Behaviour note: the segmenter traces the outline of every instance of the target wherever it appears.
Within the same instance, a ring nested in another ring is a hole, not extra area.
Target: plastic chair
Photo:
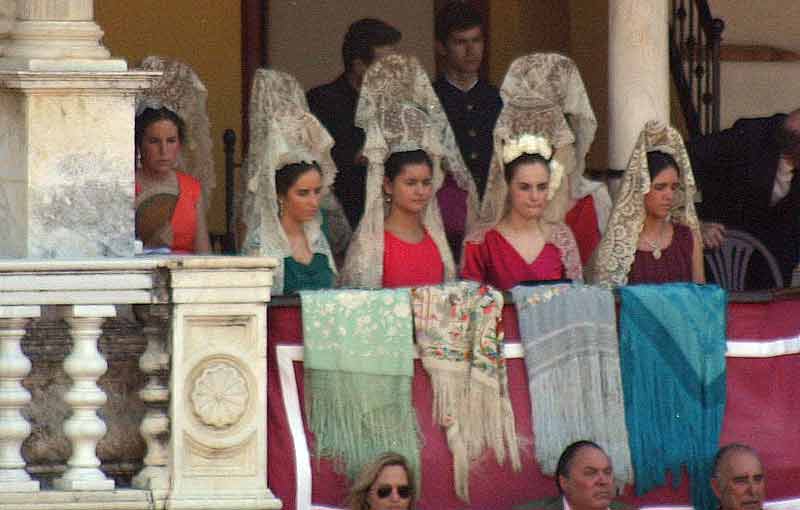
[[[758,252],[766,262],[768,268],[774,279],[776,289],[783,287],[783,279],[777,263],[771,252],[756,238],[744,231],[733,229],[726,229],[725,240],[719,248],[705,251],[704,256],[715,281],[722,287],[728,290],[735,291],[745,290],[747,272],[753,252]]]

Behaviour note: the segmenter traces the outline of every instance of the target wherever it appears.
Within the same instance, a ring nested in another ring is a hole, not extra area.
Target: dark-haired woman
[[[454,266],[437,205],[432,199],[437,185],[442,180],[436,178],[433,162],[422,148],[393,152],[382,165],[372,165],[371,170],[375,172],[370,178],[374,190],[368,190],[371,198],[347,255],[343,272],[343,284],[359,287],[379,287],[390,288],[440,284],[455,277]]]
[[[524,135],[518,139],[509,140],[505,145],[502,156],[504,166],[505,188],[488,191],[504,195],[505,213],[496,224],[470,235],[465,243],[461,277],[466,279],[487,283],[501,290],[509,290],[523,281],[548,281],[565,279],[583,281],[579,254],[575,240],[569,228],[562,223],[552,223],[545,221],[543,215],[549,200],[563,179],[563,171],[558,163],[550,160],[552,150],[546,139],[536,136]]]
[[[694,180],[689,159],[680,134],[673,128],[651,121],[641,133],[623,177],[605,234],[596,253],[592,271],[594,283],[616,286],[638,283],[705,282],[702,249],[702,240],[692,198],[695,192]]]
[[[701,241],[698,236],[694,236],[690,228],[680,223],[673,223],[670,218],[670,212],[681,189],[681,174],[675,159],[667,153],[659,151],[649,151],[647,155],[648,172],[650,177],[650,189],[643,198],[646,216],[638,241],[635,257],[628,276],[628,284],[643,283],[689,282],[705,283]]]
[[[386,288],[438,284],[444,282],[444,266],[440,252],[422,221],[422,214],[433,196],[433,168],[431,160],[423,150],[393,153],[385,162],[384,191],[389,210],[384,222],[384,244],[382,286]]]
[[[318,218],[321,223],[320,204],[322,192],[322,175],[318,163],[301,162],[284,166],[275,173],[275,185],[280,223],[292,254],[283,259],[283,294],[290,294],[300,290],[329,288],[334,286],[335,275],[329,253],[315,252],[312,248],[313,242],[319,235],[327,245],[325,226],[322,222],[314,232],[310,232],[308,227],[312,226]]]
[[[209,253],[210,249],[201,185],[197,179],[177,169],[182,146],[185,142],[185,124],[179,116],[167,108],[147,108],[135,118],[135,143],[138,154],[138,163],[135,174],[136,210],[136,223],[137,235],[143,242],[146,249],[168,248],[171,253]]]

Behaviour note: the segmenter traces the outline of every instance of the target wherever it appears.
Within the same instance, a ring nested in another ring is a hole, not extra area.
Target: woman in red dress
[[[173,253],[207,253],[211,252],[201,186],[197,179],[176,169],[182,145],[185,141],[185,126],[183,120],[171,110],[163,108],[147,108],[136,117],[135,132],[135,143],[139,158],[139,164],[135,172],[136,224],[137,237],[141,239],[146,249],[167,248]]]
[[[508,290],[524,281],[542,281],[568,279],[575,281],[582,281],[580,258],[575,240],[569,228],[562,223],[549,223],[542,218],[549,199],[562,180],[562,170],[558,164],[549,160],[551,149],[549,143],[542,137],[523,135],[520,139],[508,141],[503,151],[506,203],[506,211],[496,224],[469,237],[465,244],[463,263],[461,274],[462,278],[489,284],[501,290]]]
[[[389,208],[389,212],[384,221],[384,244],[382,284],[384,288],[435,284],[444,282],[444,266],[440,252],[422,221],[422,214],[433,196],[432,171],[432,162],[426,153],[421,150],[392,153],[385,163],[384,192]]]

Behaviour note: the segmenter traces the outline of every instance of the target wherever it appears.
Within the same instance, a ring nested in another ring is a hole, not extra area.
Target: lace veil
[[[204,202],[209,205],[210,195],[216,184],[210,127],[207,105],[208,91],[192,67],[182,62],[158,56],[148,56],[141,63],[139,67],[143,70],[163,72],[163,76],[156,80],[152,87],[139,94],[136,101],[136,109],[137,115],[147,107],[156,109],[166,107],[180,116],[186,124],[186,144],[183,148],[182,154],[184,171],[198,179],[202,186]]]
[[[554,53],[536,53],[518,58],[511,64],[501,87],[501,94],[504,105],[494,131],[495,154],[501,154],[503,141],[522,133],[540,134],[546,137],[555,149],[554,158],[564,166],[568,184],[560,188],[549,204],[545,216],[549,221],[563,222],[568,211],[570,198],[579,199],[591,194],[595,196],[600,225],[604,226],[606,217],[602,213],[610,208],[611,201],[604,183],[592,181],[584,177],[586,156],[595,136],[597,122],[578,68],[570,58]],[[489,222],[502,216],[505,206],[505,182],[502,174],[493,169],[490,173],[486,194],[480,213],[481,222]]]
[[[643,227],[646,215],[644,203],[644,195],[649,192],[651,185],[647,161],[647,151],[660,151],[670,154],[679,166],[681,185],[670,213],[671,221],[689,226],[696,239],[701,236],[693,199],[696,189],[690,161],[681,136],[674,128],[655,121],[649,121],[639,136],[621,183],[606,231],[596,253],[592,271],[594,283],[615,286],[621,286],[627,284],[628,274],[635,257],[639,236]]]
[[[290,163],[317,161],[322,171],[323,197],[329,193],[337,171],[330,154],[334,141],[322,124],[309,112],[305,96],[299,82],[289,74],[279,71],[267,69],[260,69],[255,73],[249,108],[250,116],[250,142],[246,168],[246,188],[243,209],[243,217],[247,228],[241,252],[250,255],[263,255],[276,257],[281,261],[292,254],[289,242],[280,223],[275,178],[276,170]],[[321,230],[322,218],[321,213],[304,225],[307,240],[312,252],[326,255],[332,271],[336,273],[335,263],[329,245]],[[273,289],[276,294],[283,294],[284,264],[280,263],[275,271]]]
[[[434,195],[443,183],[443,161],[459,161],[453,156],[445,157],[449,126],[438,99],[424,70],[415,57],[395,54],[388,56],[372,64],[365,75],[360,94],[355,121],[367,133],[363,152],[369,161],[366,188],[365,211],[348,250],[342,274],[343,285],[367,288],[378,288],[382,287],[384,240],[384,220],[387,212],[382,191],[385,159],[394,152],[422,149],[426,151],[433,161],[433,197],[423,213],[423,222],[439,251],[445,268],[445,281],[455,278],[454,262],[445,235],[441,215]]]

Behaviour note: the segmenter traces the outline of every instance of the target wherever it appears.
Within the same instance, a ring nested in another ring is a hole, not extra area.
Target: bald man
[[[765,480],[763,466],[755,450],[746,445],[736,443],[727,445],[720,449],[715,458],[714,467],[711,484],[712,489],[720,501],[720,510],[762,510],[765,496]]]
[[[795,169],[800,165],[800,109],[787,114],[778,114],[768,118],[740,119],[729,129],[692,140],[687,145],[698,187],[702,194],[702,202],[697,209],[702,221],[722,223],[729,227],[744,230],[759,239],[776,258],[781,271],[784,285],[790,285],[793,270],[800,255],[800,180]],[[767,288],[776,285],[763,263],[748,280],[748,288]]]
[[[567,446],[560,456],[556,470],[556,485],[560,495],[556,497],[532,502],[516,508],[516,510],[630,510],[634,508],[614,500],[616,493],[611,460],[605,452],[596,442],[582,439]]]

